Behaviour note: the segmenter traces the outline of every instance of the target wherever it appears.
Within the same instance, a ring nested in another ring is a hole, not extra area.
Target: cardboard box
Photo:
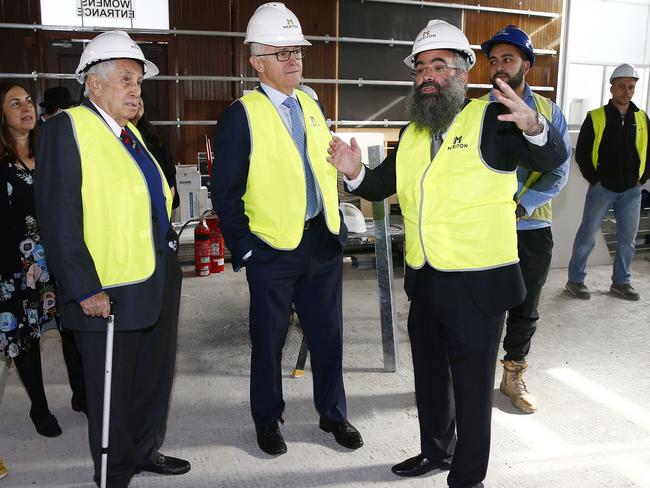
[[[354,136],[361,149],[362,155],[362,164],[373,167],[379,164],[385,158],[385,144],[384,133],[379,131],[365,132],[358,132],[347,131],[343,132],[337,132],[333,135],[339,136],[345,142],[349,143]],[[358,198],[346,193],[343,186],[343,177],[339,173],[339,196],[342,201],[354,201]],[[372,203],[360,198],[360,208],[365,218],[372,218]],[[390,197],[395,201],[395,197]]]
[[[372,202],[368,201],[364,199],[360,199],[360,208],[365,218],[373,218],[372,206]],[[397,202],[397,195],[393,195],[388,198],[387,199],[390,210],[390,205]]]
[[[179,192],[184,191],[199,191],[201,187],[201,176],[196,165],[176,165],[176,172],[177,188]]]

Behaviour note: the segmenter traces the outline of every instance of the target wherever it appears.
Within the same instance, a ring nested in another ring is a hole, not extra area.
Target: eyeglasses
[[[424,74],[429,70],[435,75],[442,75],[449,70],[454,69],[459,69],[459,67],[442,62],[437,62],[427,65],[419,65],[412,71],[412,75],[416,76],[420,76]]]
[[[300,60],[304,58],[306,54],[305,50],[301,49],[297,49],[295,50],[285,51],[281,51],[273,53],[254,55],[257,57],[270,56],[274,55],[279,62],[287,62],[290,58],[293,53],[296,60]]]

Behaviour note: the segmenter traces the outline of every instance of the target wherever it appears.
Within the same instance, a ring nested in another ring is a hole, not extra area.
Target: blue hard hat
[[[535,58],[531,39],[524,31],[513,25],[508,25],[497,33],[490,39],[482,43],[481,46],[482,51],[489,57],[490,50],[494,44],[507,43],[518,47],[524,54],[528,61],[530,61],[531,66],[534,65]]]

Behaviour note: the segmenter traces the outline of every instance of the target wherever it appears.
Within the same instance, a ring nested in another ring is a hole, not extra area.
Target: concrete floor
[[[190,459],[193,471],[181,477],[135,476],[131,487],[298,487],[446,487],[446,475],[436,471],[420,479],[401,479],[391,474],[389,466],[419,452],[419,443],[410,354],[406,329],[407,304],[399,275],[395,282],[399,348],[398,373],[383,373],[375,274],[346,267],[344,285],[345,344],[344,366],[350,420],[362,432],[366,446],[350,453],[317,427],[318,417],[313,406],[310,373],[300,380],[290,378],[300,339],[298,330],[290,330],[285,351],[285,424],[282,429],[289,451],[281,457],[269,458],[257,448],[248,405],[249,349],[247,327],[248,294],[244,274],[228,272],[207,278],[189,278],[184,281],[177,371],[167,439],[162,452]],[[590,267],[587,284],[597,292],[590,301],[577,301],[562,293],[567,271],[559,269],[551,271],[540,308],[541,318],[529,359],[528,388],[539,397],[540,410],[534,415],[520,415],[498,390],[499,368],[495,380],[492,455],[485,486],[498,488],[650,487],[650,326],[650,262],[638,258],[633,265],[634,285],[644,298],[639,302],[627,302],[607,295],[611,266]],[[28,416],[28,400],[13,368],[6,370],[0,363],[0,453],[11,471],[0,487],[92,487],[85,417],[72,411],[57,332],[46,332],[43,347],[46,388],[52,412],[57,416],[65,434],[52,440],[36,435]]]

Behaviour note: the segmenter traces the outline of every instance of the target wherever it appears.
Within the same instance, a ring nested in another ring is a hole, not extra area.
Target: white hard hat
[[[425,51],[440,49],[461,52],[467,56],[470,64],[469,69],[473,67],[476,61],[476,56],[463,32],[456,27],[442,20],[437,19],[435,20],[430,20],[425,28],[419,33],[414,42],[411,55],[404,59],[404,63],[411,69],[414,65],[415,59],[418,54]]]
[[[612,84],[616,78],[627,77],[637,79],[638,81],[639,77],[636,68],[630,64],[626,63],[620,65],[615,69],[610,77],[610,84]]]
[[[277,2],[273,2],[264,4],[258,7],[249,21],[244,42],[245,44],[258,43],[277,47],[292,46],[308,46],[312,44],[304,38],[299,20],[293,12],[286,7],[283,3]]]
[[[361,233],[366,232],[367,228],[363,214],[355,205],[345,202],[341,202],[339,206],[343,216],[345,225],[350,233]]]
[[[76,78],[79,83],[83,84],[85,80],[86,72],[91,66],[102,61],[125,58],[140,61],[143,65],[143,77],[146,79],[157,75],[159,71],[155,64],[145,59],[141,49],[124,31],[115,30],[102,33],[87,44],[81,56],[79,64],[75,72]]]

